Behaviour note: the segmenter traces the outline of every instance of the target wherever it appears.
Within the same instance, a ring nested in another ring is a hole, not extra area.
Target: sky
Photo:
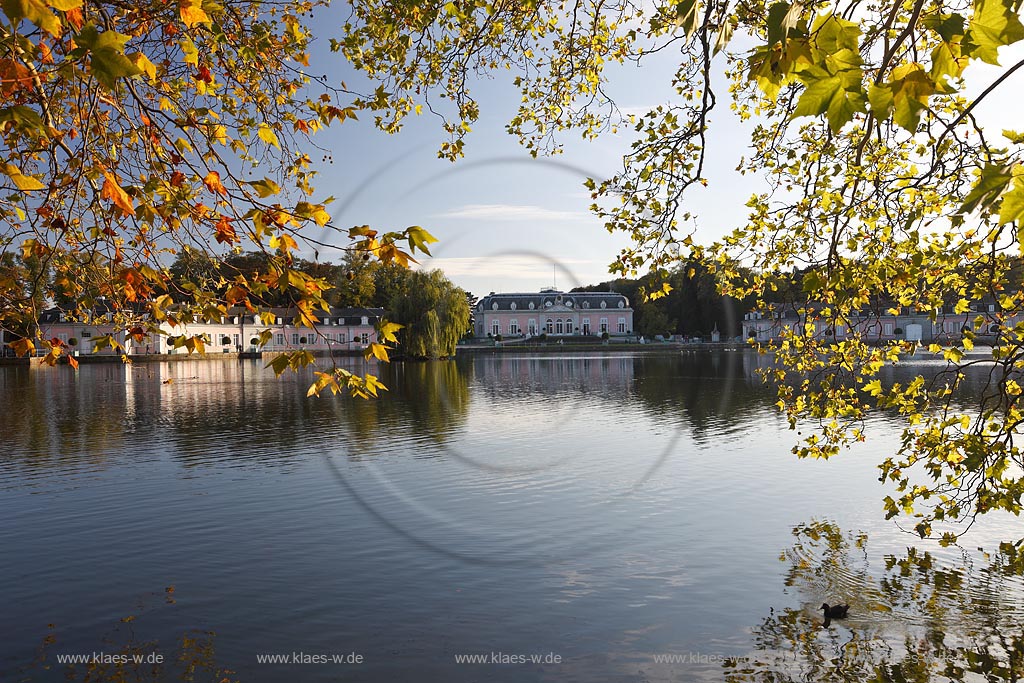
[[[504,128],[520,98],[509,77],[471,83],[482,115],[466,142],[466,158],[454,163],[437,158],[437,150],[445,136],[437,119],[428,114],[412,118],[400,133],[390,136],[376,130],[368,118],[333,126],[314,139],[326,151],[312,155],[320,173],[316,197],[334,196],[336,200],[327,208],[340,228],[366,224],[380,230],[394,230],[420,224],[440,240],[431,248],[432,258],[420,258],[420,268],[441,268],[453,282],[480,297],[491,292],[530,292],[554,285],[563,290],[612,279],[607,267],[628,243],[626,235],[608,233],[588,208],[592,201],[583,183],[589,176],[601,181],[617,172],[633,138],[629,125],[589,143],[573,133],[563,133],[564,154],[534,160]],[[686,208],[699,215],[696,237],[707,243],[731,231],[746,219],[745,201],[761,188],[757,179],[734,171],[747,149],[752,122],[743,123],[728,109],[728,94],[722,83],[709,139],[708,188],[693,187]],[[669,51],[641,64],[611,68],[609,90],[624,112],[640,112],[678,97],[668,87],[676,64]],[[992,98],[977,109],[979,117],[995,130],[1024,127],[1017,123],[1019,108],[1012,93],[1024,85],[1024,69],[1005,83],[1007,94]],[[325,52],[326,37],[313,50],[312,72],[322,71],[332,82],[359,80],[340,56]],[[978,93],[1000,73],[1001,68],[978,64],[968,70],[969,92]],[[1001,55],[1004,65],[1024,57],[1024,49],[1005,49]],[[340,246],[348,242],[341,235],[326,233],[317,237]]]

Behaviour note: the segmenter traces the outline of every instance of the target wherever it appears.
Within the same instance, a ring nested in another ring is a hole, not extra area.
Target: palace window
[[[582,321],[582,335],[590,335],[590,319],[585,317]]]
[[[561,319],[557,319],[555,325],[555,330],[556,334],[563,334],[563,322]]]
[[[546,322],[546,333],[551,334],[554,332],[554,328],[552,319],[547,319]]]
[[[531,337],[536,334],[537,324],[535,319],[530,319],[528,322],[528,333]]]
[[[600,332],[603,333],[608,331],[608,318],[600,318]]]
[[[500,334],[500,325],[499,321],[493,321],[492,324],[492,336],[496,336]]]
[[[617,331],[620,333],[626,333],[626,322],[625,318],[618,318],[618,326]]]

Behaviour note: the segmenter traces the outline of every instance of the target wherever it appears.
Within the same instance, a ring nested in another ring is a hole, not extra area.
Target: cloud
[[[505,221],[579,221],[590,220],[591,216],[585,212],[555,210],[533,205],[489,204],[467,204],[439,214],[440,217],[480,220]]]
[[[495,254],[487,256],[461,257],[443,257],[427,259],[420,266],[425,269],[439,268],[450,278],[473,276],[486,276],[492,278],[510,278],[538,280],[542,282],[550,282],[553,274],[553,260],[527,255],[509,255]],[[582,259],[558,259],[554,263],[559,281],[576,280],[577,270],[590,270],[596,262]],[[590,266],[590,268],[579,268],[579,266]]]

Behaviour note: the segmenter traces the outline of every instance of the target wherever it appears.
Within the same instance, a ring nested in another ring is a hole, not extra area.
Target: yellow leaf
[[[384,345],[377,343],[371,343],[363,355],[368,359],[374,357],[383,362],[388,362],[389,359],[386,347]]]
[[[148,76],[151,82],[155,82],[157,77],[156,66],[148,58],[145,54],[138,52],[131,57],[136,67],[144,74]]]
[[[190,28],[200,23],[210,23],[211,19],[202,8],[202,3],[195,0],[187,0],[180,6],[180,15],[183,22]]]
[[[265,142],[270,145],[280,148],[279,139],[267,123],[263,123],[259,125],[258,136]]]
[[[34,343],[29,338],[22,338],[8,344],[15,352],[19,356],[24,356],[33,353],[35,349]]]
[[[386,321],[382,321],[378,328],[378,337],[386,342],[392,342],[397,343],[397,338],[395,332],[403,328],[403,325]]]
[[[5,174],[9,176],[20,191],[28,191],[44,189],[45,185],[35,178],[30,176],[24,175],[18,167],[12,164],[2,163],[0,166]]]

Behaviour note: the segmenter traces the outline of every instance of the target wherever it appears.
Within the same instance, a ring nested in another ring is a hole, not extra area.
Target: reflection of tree
[[[469,368],[462,368],[453,361],[397,363],[388,367],[384,381],[395,400],[382,402],[385,413],[401,413],[416,433],[427,436],[438,443],[446,441],[448,437],[465,423],[469,410],[470,401],[468,376]]]
[[[751,419],[753,413],[763,413],[774,399],[774,392],[768,388],[746,367],[753,353],[685,351],[681,353],[641,355],[635,359],[635,392],[639,405],[655,414],[659,420],[674,417],[690,426],[696,439],[707,430],[713,421],[722,424],[742,424]]]
[[[795,527],[796,543],[780,558],[789,564],[785,584],[799,593],[806,608],[788,608],[768,616],[754,631],[755,652],[749,656],[729,659],[725,665],[727,681],[929,681],[941,678],[949,680],[1017,681],[1024,677],[1024,635],[1019,624],[1022,596],[1018,579],[1024,572],[1024,550],[1004,543],[997,552],[979,559],[986,564],[979,568],[975,558],[965,553],[955,567],[942,563],[930,553],[910,548],[901,556],[886,556],[881,576],[869,570],[866,534],[844,534],[831,522],[816,522]],[[850,620],[823,629],[821,615],[813,611],[826,597],[851,601]]]

